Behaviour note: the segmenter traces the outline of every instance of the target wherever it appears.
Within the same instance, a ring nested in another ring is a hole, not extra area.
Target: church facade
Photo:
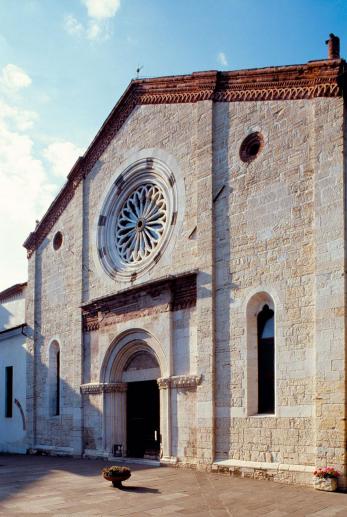
[[[85,153],[74,165],[62,190],[25,244],[28,251],[28,284],[26,293],[27,353],[27,448],[56,454],[136,458],[290,482],[308,483],[315,466],[331,465],[346,472],[346,343],[345,294],[346,231],[344,101],[345,62],[332,54],[329,58],[300,65],[225,72],[210,72],[132,81]]]

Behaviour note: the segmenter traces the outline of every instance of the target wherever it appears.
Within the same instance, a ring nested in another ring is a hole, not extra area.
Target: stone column
[[[115,383],[91,383],[81,385],[81,392],[91,395],[98,395],[103,394],[103,416],[102,423],[103,427],[102,431],[102,446],[105,453],[111,454],[113,444],[121,444],[123,448],[123,455],[126,455],[126,399],[127,383],[117,382]]]
[[[105,383],[101,385],[104,396],[104,419],[103,446],[105,451],[111,454],[113,445],[116,444],[121,444],[122,446],[123,455],[126,456],[126,399],[127,383],[120,383]]]
[[[162,463],[171,462],[171,418],[170,405],[171,389],[169,379],[167,378],[165,379],[161,378],[157,380],[160,392],[160,424],[161,442],[160,446],[161,448],[160,453]]]
[[[127,397],[126,393],[127,389],[127,383],[121,383],[123,384],[122,388],[112,394],[112,403],[113,411],[112,415],[113,419],[113,441],[111,445],[116,444],[121,444],[123,456],[127,456],[127,432],[126,421],[127,409],[126,407]]]

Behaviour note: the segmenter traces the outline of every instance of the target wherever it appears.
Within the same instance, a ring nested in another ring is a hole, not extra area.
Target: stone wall
[[[218,231],[216,241],[216,297],[217,359],[216,388],[217,437],[216,458],[310,466],[331,464],[344,471],[344,454],[342,445],[344,405],[344,337],[343,304],[345,290],[342,270],[344,258],[344,216],[342,146],[342,99],[318,99],[314,101],[243,103],[220,104],[215,107],[215,160],[214,173],[216,194],[224,187],[215,205],[215,218]],[[266,292],[274,301],[276,329],[275,333],[276,351],[275,356],[276,398],[275,417],[254,415],[247,399],[249,384],[256,382],[256,372],[248,372],[250,320],[247,305],[255,294]],[[252,131],[259,131],[264,135],[265,147],[252,163],[243,163],[239,156],[239,147],[244,137]],[[324,369],[323,380],[318,372],[320,367]],[[317,403],[320,408],[317,418]]]
[[[28,362],[28,397],[30,440],[32,446],[60,447],[78,454],[84,449],[99,451],[105,447],[104,394],[79,395],[80,384],[114,381],[102,379],[106,360],[123,335],[138,330],[145,331],[156,341],[162,377],[202,374],[201,381],[193,390],[172,388],[168,383],[160,393],[167,439],[165,456],[207,469],[215,460],[241,462],[244,468],[253,463],[283,464],[283,473],[300,466],[329,463],[344,469],[345,387],[344,262],[345,258],[343,141],[342,136],[343,104],[340,98],[310,100],[215,103],[203,101],[192,104],[144,105],[135,109],[77,190],[74,197],[43,243],[29,261],[27,320],[35,335],[35,347],[28,341],[31,358]],[[172,165],[179,192],[178,218],[171,242],[156,266],[131,282],[112,278],[102,269],[97,254],[97,226],[103,199],[125,165],[146,152],[161,157]],[[196,308],[171,312],[168,292],[161,292],[169,308],[126,317],[82,334],[81,304],[169,276],[173,276],[198,269]],[[276,379],[275,416],[257,416],[252,398],[257,390],[256,370],[248,362],[255,349],[250,300],[258,300],[259,293],[272,300],[275,313]],[[54,338],[61,346],[62,382],[62,409],[60,417],[48,417],[47,374],[49,345]],[[264,136],[264,147],[255,161],[245,163],[240,160],[239,150],[244,137],[256,130]],[[63,235],[63,246],[55,252],[51,240],[59,229]],[[84,404],[84,430],[82,438],[81,403]]]
[[[82,381],[81,368],[82,337],[81,328],[82,252],[82,237],[83,189],[81,184],[74,197],[37,251],[29,258],[28,285],[28,292],[26,308],[26,319],[34,340],[28,339],[28,348],[30,355],[27,366],[27,376],[28,390],[27,394],[29,431],[28,446],[35,449],[58,448],[67,453],[81,454],[82,441],[80,387]],[[58,342],[60,349],[60,416],[49,416],[49,385],[48,380],[49,358],[49,346],[54,341]],[[52,240],[59,230],[63,236],[63,242],[61,247],[55,251]]]

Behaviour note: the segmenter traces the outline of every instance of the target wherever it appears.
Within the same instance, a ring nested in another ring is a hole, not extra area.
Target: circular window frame
[[[265,144],[263,135],[259,131],[255,131],[246,136],[242,142],[239,150],[239,154],[241,161],[245,163],[249,163],[255,160],[263,150]],[[256,147],[256,151],[254,151],[255,145]]]
[[[176,183],[174,176],[170,168],[160,158],[146,157],[135,161],[118,174],[107,194],[101,207],[98,218],[97,229],[97,252],[100,263],[103,269],[110,277],[122,280],[132,280],[144,274],[160,260],[170,240],[174,227],[173,222],[176,218],[178,201]],[[162,191],[165,198],[167,210],[167,222],[159,242],[150,254],[139,262],[125,263],[122,259],[116,247],[116,238],[114,234],[119,215],[128,199],[136,189],[145,184],[154,184]]]
[[[63,242],[63,235],[61,231],[57,231],[54,236],[52,242],[52,244],[54,251],[58,251],[62,246]]]

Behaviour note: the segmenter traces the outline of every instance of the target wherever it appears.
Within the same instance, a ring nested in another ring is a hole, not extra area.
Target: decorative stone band
[[[221,102],[231,102],[309,99],[320,97],[341,97],[346,80],[346,62],[340,59],[312,61],[307,64],[225,72],[210,71],[194,73],[190,75],[133,80],[99,131],[83,157],[79,158],[68,175],[68,181],[53,202],[40,223],[23,244],[29,257],[43,241],[71,200],[79,184],[91,171],[101,155],[121,128],[136,106],[146,104],[190,103],[206,100]]]
[[[127,391],[127,383],[90,383],[86,384],[82,384],[80,387],[81,394],[95,395],[104,393],[119,392],[123,392]]]
[[[177,389],[196,389],[199,384],[200,384],[202,380],[202,376],[194,375],[184,375],[180,376],[162,377],[157,380],[159,388],[160,389],[176,388]]]
[[[83,324],[84,331],[90,332],[112,325],[141,317],[150,316],[170,311],[176,311],[196,306],[196,271],[190,271],[180,275],[167,277],[135,287],[128,288],[124,291],[101,299],[90,302],[82,306]]]

